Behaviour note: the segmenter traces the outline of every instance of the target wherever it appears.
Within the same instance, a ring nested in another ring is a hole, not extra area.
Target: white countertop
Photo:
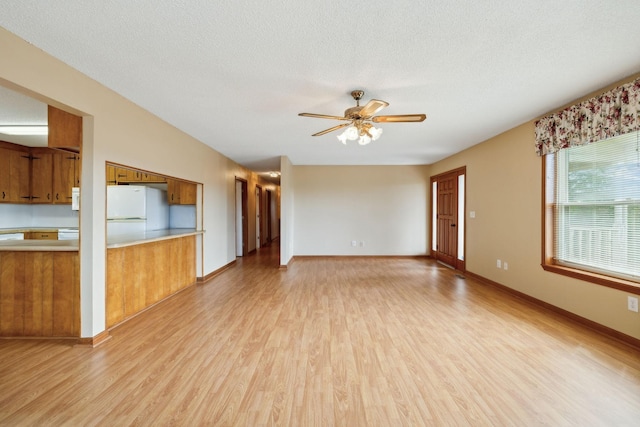
[[[28,239],[26,240],[12,240],[0,241],[0,251],[75,251],[79,250],[79,240],[44,240]]]
[[[163,240],[194,235],[203,234],[205,230],[187,229],[166,229],[112,236],[107,236],[107,248],[117,248]],[[79,240],[28,240],[12,240],[0,241],[0,251],[79,251]],[[23,230],[32,231],[35,228],[26,228]],[[46,228],[46,230],[56,230],[51,228]]]
[[[178,228],[176,229],[171,229],[157,230],[110,236],[107,237],[107,249],[117,248],[163,240],[194,235],[203,234],[204,230],[189,229]]]

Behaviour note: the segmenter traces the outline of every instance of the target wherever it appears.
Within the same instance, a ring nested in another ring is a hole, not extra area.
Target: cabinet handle
[[[56,193],[56,197],[55,195],[56,200],[59,200],[59,193]]]
[[[2,195],[3,200],[6,196],[5,197],[5,193],[3,190]]]
[[[51,199],[50,194],[51,193],[47,193],[47,200],[50,200]]]

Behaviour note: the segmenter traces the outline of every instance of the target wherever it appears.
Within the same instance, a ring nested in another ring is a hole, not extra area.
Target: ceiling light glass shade
[[[361,145],[366,145],[370,143],[372,139],[372,138],[367,135],[368,134],[362,134],[357,142]]]
[[[383,129],[381,128],[376,128],[372,126],[368,131],[368,132],[371,136],[371,139],[374,141],[378,139],[381,135],[383,131]]]
[[[366,145],[373,141],[378,139],[382,133],[382,128],[376,128],[369,123],[357,121],[353,125],[346,128],[344,132],[337,136],[338,140],[346,145],[348,139],[353,141],[358,140],[359,145]]]
[[[345,129],[345,131],[341,134],[336,137],[345,145],[347,140],[354,140],[358,139],[359,133],[358,129],[354,126],[350,126]]]
[[[48,135],[48,125],[0,125],[0,133],[8,135]]]

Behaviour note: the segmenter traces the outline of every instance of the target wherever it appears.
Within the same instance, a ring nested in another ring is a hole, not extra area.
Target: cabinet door
[[[192,183],[184,182],[180,182],[180,204],[187,205],[195,205],[197,200],[197,185]]]
[[[167,179],[167,195],[169,204],[195,205],[197,198],[197,185],[195,184],[179,180],[171,179]]]
[[[30,162],[30,154],[26,151],[20,151],[9,149],[0,148],[0,201],[8,203],[29,203],[30,199],[29,188]]]
[[[80,149],[82,141],[82,117],[78,116],[56,108],[52,106],[48,106],[48,124],[49,128],[48,137],[48,146],[51,148],[65,148]]]
[[[72,190],[76,182],[76,168],[77,156],[72,153],[61,152],[53,155],[53,204],[71,204],[72,194],[71,196]]]
[[[141,179],[141,173],[138,171],[126,168],[116,167],[116,179],[117,183],[126,183],[139,182]]]
[[[116,167],[111,165],[107,165],[106,168],[106,181],[107,185],[116,185],[117,183],[117,171]]]
[[[53,155],[50,153],[44,153],[36,152],[32,154],[31,161],[31,203],[53,203]]]
[[[169,204],[179,204],[180,202],[179,185],[179,181],[172,179],[167,179],[167,196]]]
[[[57,240],[58,238],[58,232],[54,231],[47,232],[39,231],[32,231],[30,232],[25,232],[24,235],[24,239],[27,240]]]
[[[10,171],[11,167],[11,163],[10,150],[6,149],[0,148],[0,202],[9,202],[10,185],[11,177]]]
[[[73,187],[80,187],[81,164],[81,159],[79,154],[74,155],[74,176]]]

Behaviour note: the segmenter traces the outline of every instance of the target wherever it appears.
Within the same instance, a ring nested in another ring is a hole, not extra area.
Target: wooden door
[[[464,228],[464,224],[459,224],[459,221],[464,221],[464,215],[459,215],[459,177],[465,175],[465,169],[461,168],[432,178],[431,180],[433,189],[435,184],[435,189],[432,195],[435,199],[434,208],[436,212],[435,229],[431,231],[435,234],[435,239],[436,245],[434,253],[435,259],[455,268],[464,271],[465,266],[464,257],[460,255],[458,242],[463,240],[463,236],[459,236]]]
[[[449,175],[438,180],[437,195],[437,255],[438,259],[454,267],[457,253],[457,234],[456,230],[457,210],[457,176],[453,175]]]

